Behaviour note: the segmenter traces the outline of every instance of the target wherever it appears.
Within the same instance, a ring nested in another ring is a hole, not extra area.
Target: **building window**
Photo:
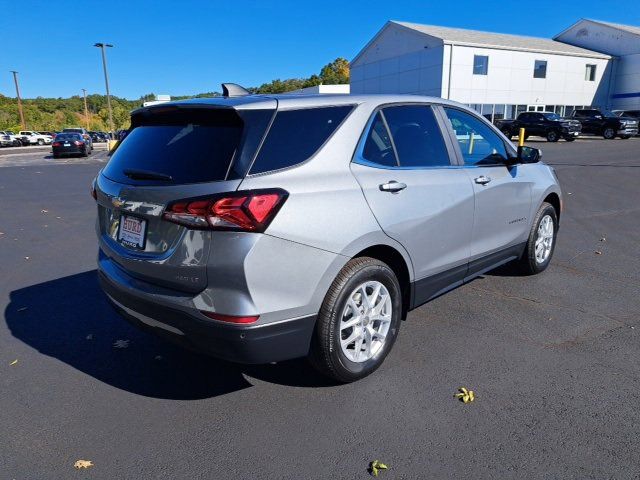
[[[534,66],[534,75],[533,73],[534,78],[546,78],[547,66],[547,61],[537,60],[536,59]]]
[[[587,64],[586,67],[585,76],[585,80],[588,81],[595,81],[596,71],[596,69],[597,65],[591,64]]]
[[[476,75],[488,75],[488,56],[478,55],[474,55],[474,59],[473,74]]]

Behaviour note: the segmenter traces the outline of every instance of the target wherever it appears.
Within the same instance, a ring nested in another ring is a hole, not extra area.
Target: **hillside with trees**
[[[44,131],[58,131],[63,128],[86,125],[83,99],[80,95],[69,98],[47,98],[39,97],[22,101],[27,130]],[[276,79],[256,87],[248,88],[253,94],[271,94],[282,93],[323,84],[349,84],[349,65],[347,60],[343,58],[338,59],[324,66],[318,74],[314,74],[307,78]],[[143,102],[154,99],[154,94],[146,94],[135,100],[130,100],[115,96],[111,97],[114,125],[116,129],[128,128],[129,116],[130,111],[141,106]],[[87,104],[89,112],[89,130],[108,131],[108,109],[105,95],[93,94],[87,96]],[[21,130],[18,109],[17,98],[0,95],[0,130],[11,130],[15,132]],[[218,96],[220,92],[209,92],[188,96],[172,96],[172,99],[202,98]]]

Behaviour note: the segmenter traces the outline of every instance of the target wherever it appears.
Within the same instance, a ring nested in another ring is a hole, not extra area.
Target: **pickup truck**
[[[39,145],[52,144],[52,137],[48,135],[42,135],[37,132],[31,131],[20,131],[18,134],[19,137],[27,138],[29,144],[33,145],[35,144]]]
[[[584,133],[603,136],[606,139],[613,139],[617,137],[622,139],[626,139],[638,134],[638,120],[631,117],[620,117],[609,111],[596,109],[581,109],[572,111],[571,118],[578,120],[582,123],[582,129]]]
[[[553,112],[521,112],[515,120],[499,120],[495,122],[496,126],[501,130],[504,135],[510,138],[518,134],[520,128],[525,128],[525,138],[531,135],[544,137],[550,142],[557,142],[561,137],[568,141],[574,141],[580,133],[582,128],[579,121],[561,117],[557,114]]]
[[[15,146],[21,146],[22,144],[19,138],[18,138],[10,131],[0,131],[0,147],[4,146],[8,147]]]

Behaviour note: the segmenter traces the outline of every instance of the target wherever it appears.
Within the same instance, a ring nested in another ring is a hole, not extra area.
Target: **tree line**
[[[109,123],[106,95],[92,94],[87,96],[88,118],[85,118],[83,96],[74,96],[67,98],[46,98],[22,99],[24,117],[27,129],[37,131],[58,131],[63,128],[89,125],[89,130],[107,131]],[[318,74],[314,74],[307,78],[276,79],[262,85],[248,89],[252,94],[271,94],[282,93],[323,84],[349,84],[349,65],[347,60],[340,57],[323,67]],[[154,94],[146,94],[135,100],[130,100],[112,95],[111,100],[114,126],[117,130],[127,128],[129,124],[129,115],[132,110],[141,106],[143,102],[155,99]],[[0,95],[0,130],[10,130],[16,132],[21,130],[17,99]],[[219,96],[221,92],[208,92],[187,96],[173,96],[172,99],[202,98]]]

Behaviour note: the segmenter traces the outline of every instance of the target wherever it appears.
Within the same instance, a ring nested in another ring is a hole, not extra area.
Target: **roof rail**
[[[222,83],[223,97],[232,97],[245,96],[250,95],[250,92],[243,87],[237,84],[233,83]]]

